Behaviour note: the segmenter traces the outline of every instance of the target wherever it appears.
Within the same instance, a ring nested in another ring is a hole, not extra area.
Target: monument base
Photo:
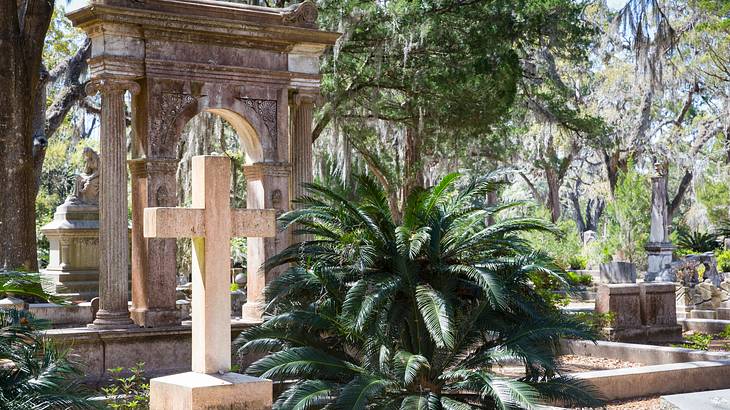
[[[206,374],[191,372],[156,378],[150,380],[150,410],[192,410],[215,409],[240,410],[262,410],[271,409],[273,398],[273,386],[270,380],[262,379],[230,372],[222,374]]]
[[[604,328],[603,332],[608,335],[609,340],[617,342],[644,343],[680,343],[683,341],[682,334],[682,325],[670,325],[662,326],[654,325],[652,326],[643,326],[635,328]]]
[[[669,242],[651,242],[646,245],[648,263],[647,272],[645,278],[645,282],[673,282],[677,279],[671,276],[673,275],[665,269],[671,265],[673,258],[673,251],[677,248]]]
[[[145,327],[161,327],[178,325],[182,320],[180,310],[176,309],[156,308],[136,308],[132,307],[130,310],[130,317],[138,326]]]

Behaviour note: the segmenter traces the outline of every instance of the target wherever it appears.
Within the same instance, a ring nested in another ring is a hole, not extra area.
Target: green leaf
[[[455,338],[453,323],[453,309],[450,303],[436,290],[429,285],[423,284],[416,287],[416,296],[417,304],[427,330],[438,347],[454,348]]]
[[[306,380],[295,384],[287,390],[277,402],[276,408],[280,410],[307,410],[311,408],[319,408],[323,405],[332,401],[335,396],[335,391],[339,386],[334,383],[318,380]]]
[[[388,384],[386,380],[370,376],[358,376],[345,386],[341,391],[335,407],[336,409],[347,410],[364,410],[372,397],[376,396],[382,392]]]
[[[351,364],[327,354],[318,349],[310,347],[296,347],[271,354],[253,363],[247,370],[247,372],[261,377],[279,380],[283,380],[287,378],[306,378],[327,375],[332,377],[353,372],[357,368]]]
[[[402,375],[402,379],[405,385],[407,386],[415,382],[417,377],[421,372],[430,370],[430,365],[428,359],[424,356],[404,351],[399,351],[395,356],[395,369]]]

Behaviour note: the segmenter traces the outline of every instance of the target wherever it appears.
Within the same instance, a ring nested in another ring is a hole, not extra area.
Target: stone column
[[[302,184],[311,183],[313,179],[312,170],[312,130],[313,108],[318,95],[311,93],[295,93],[292,98],[292,121],[290,151],[290,159],[292,164],[291,187],[291,200],[296,199],[304,195],[306,191]]]
[[[650,234],[649,241],[645,247],[648,253],[648,262],[647,273],[645,279],[646,282],[658,281],[667,281],[671,282],[675,280],[671,275],[667,267],[672,263],[672,253],[675,248],[668,239],[668,230],[669,222],[667,192],[667,175],[660,173],[659,175],[652,177],[652,200]]]
[[[278,232],[275,238],[252,237],[247,239],[247,300],[242,310],[242,318],[250,320],[260,320],[263,313],[264,301],[263,289],[275,276],[279,274],[279,270],[263,271],[263,265],[267,259],[288,247],[290,242],[289,232]],[[289,183],[291,168],[289,164],[275,163],[259,163],[251,165],[245,165],[243,169],[247,184],[247,209],[277,209],[277,217],[289,209]]]
[[[92,81],[87,88],[87,94],[101,93],[100,168],[100,204],[99,243],[100,253],[99,276],[99,310],[93,323],[88,326],[95,328],[112,328],[127,327],[133,324],[130,318],[128,307],[129,241],[127,198],[126,131],[124,103],[124,93],[128,90],[133,94],[139,92],[140,86],[132,81],[106,78]]]
[[[176,258],[176,239],[143,238],[143,213],[145,207],[173,207],[177,205],[175,172],[178,164],[177,159],[135,159],[129,161],[132,184],[132,300],[131,317],[137,325],[147,327],[157,327],[179,324],[180,316],[176,307],[176,287],[177,283]]]

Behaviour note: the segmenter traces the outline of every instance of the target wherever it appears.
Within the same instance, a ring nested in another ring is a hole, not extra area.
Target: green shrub
[[[723,339],[730,339],[730,325],[726,325],[722,332],[718,334],[719,337]]]
[[[697,200],[706,208],[708,220],[711,224],[716,225],[725,219],[728,214],[728,202],[727,198],[730,197],[730,187],[725,181],[710,181],[706,180],[699,184],[695,189]]]
[[[48,323],[37,321],[28,311],[0,310],[0,375],[0,409],[91,409],[95,407],[88,400],[89,392],[80,383],[82,374],[76,363],[67,355],[67,351],[54,344],[44,336],[42,330]]]
[[[485,217],[507,207],[475,207],[474,202],[496,187],[495,178],[476,182],[461,190],[455,189],[456,176],[446,176],[436,187],[410,194],[400,218],[392,214],[382,185],[361,176],[355,202],[339,193],[320,185],[311,185],[303,207],[280,216],[282,226],[300,225],[301,231],[315,239],[292,245],[266,262],[268,268],[288,268],[265,288],[270,320],[243,332],[237,341],[241,353],[263,353],[263,357],[247,368],[248,373],[270,379],[284,390],[274,405],[274,409],[337,408],[347,409],[384,408],[532,408],[558,399],[567,406],[600,406],[590,386],[577,378],[558,376],[556,345],[561,337],[594,338],[590,328],[554,307],[535,292],[531,275],[540,272],[563,281],[552,259],[530,247],[520,234],[530,230],[553,231],[551,224],[532,218],[505,218],[487,227]],[[524,364],[525,377],[503,377],[492,369],[507,360]]]
[[[635,170],[633,164],[629,164],[627,172],[620,172],[613,200],[609,201],[606,206],[605,223],[609,235],[602,242],[603,262],[611,261],[617,255],[622,255],[624,260],[637,264],[638,270],[646,266],[646,255],[645,246],[648,240],[650,229],[651,195],[649,179]]]
[[[593,329],[596,333],[601,335],[604,339],[608,340],[610,336],[606,333],[606,329],[612,327],[615,321],[615,314],[612,312],[603,313],[589,312],[579,312],[574,314],[576,319]]]
[[[587,259],[581,255],[573,255],[568,258],[568,264],[570,268],[570,269],[577,270],[582,270],[586,269],[587,265]]]
[[[702,253],[715,251],[720,245],[718,238],[714,233],[694,231],[695,232],[690,232],[684,229],[680,229],[677,233],[677,245],[680,251],[684,251],[685,254],[694,253]]]
[[[588,286],[592,285],[593,281],[593,277],[589,274],[582,274],[575,272],[567,271],[565,275],[568,283],[572,286]]]
[[[717,267],[720,272],[730,272],[730,250],[723,250],[717,254],[716,258],[717,262]]]
[[[128,369],[130,375],[126,377],[121,376],[124,369],[120,367],[108,370],[112,378],[112,384],[101,388],[102,391],[109,400],[107,403],[108,408],[116,410],[130,410],[137,409],[141,410],[149,408],[149,384],[144,375],[144,363],[140,362],[135,366]]]
[[[676,347],[681,347],[694,350],[703,350],[705,351],[709,349],[710,342],[712,341],[712,336],[708,334],[697,332],[687,336],[684,344],[678,345],[672,345]]]

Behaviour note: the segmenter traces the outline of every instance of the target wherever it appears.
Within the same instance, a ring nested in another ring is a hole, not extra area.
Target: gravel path
[[[643,364],[599,357],[594,357],[571,355],[564,355],[560,357],[560,367],[563,372],[570,373],[582,372],[598,370],[603,370],[624,368],[639,367],[643,366]]]
[[[634,399],[629,401],[612,402],[608,404],[606,408],[610,410],[656,410],[660,409],[660,397],[649,397],[645,398]]]

